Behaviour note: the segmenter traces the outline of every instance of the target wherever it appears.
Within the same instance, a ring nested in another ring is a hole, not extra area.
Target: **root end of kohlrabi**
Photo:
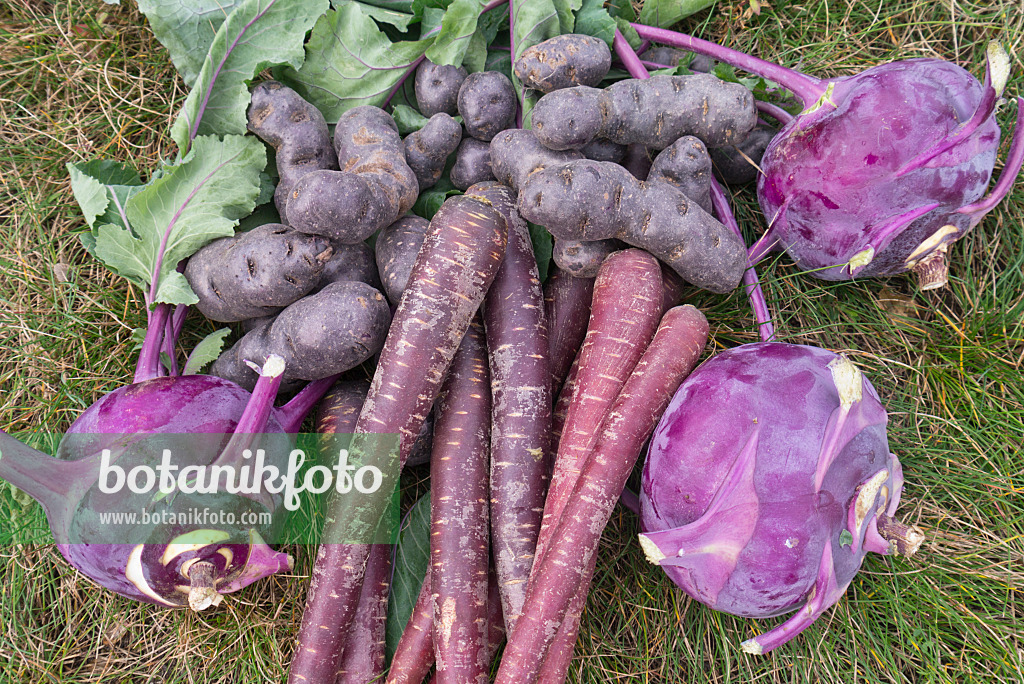
[[[222,596],[216,590],[214,578],[216,567],[211,563],[204,561],[200,561],[193,564],[188,572],[191,585],[188,598],[190,608],[196,611],[201,611],[213,606],[219,605],[222,600]]]
[[[923,544],[926,538],[922,530],[918,526],[908,525],[881,513],[877,516],[876,525],[879,535],[888,542],[890,546],[897,554],[907,556],[915,554]]]
[[[949,266],[946,260],[946,245],[942,245],[926,258],[918,263],[911,269],[916,279],[918,287],[923,291],[939,289],[947,286],[949,273]]]

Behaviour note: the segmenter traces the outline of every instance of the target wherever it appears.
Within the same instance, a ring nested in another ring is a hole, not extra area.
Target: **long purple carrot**
[[[547,321],[552,394],[558,393],[562,387],[586,334],[593,294],[594,278],[576,278],[556,267],[544,285],[545,312]]]
[[[507,186],[494,182],[475,185],[469,191],[487,199],[506,219],[510,231],[505,258],[484,301],[484,316],[493,400],[491,417],[490,514],[495,564],[506,627],[511,632],[525,602],[525,588],[532,567],[543,511],[548,479],[547,458],[551,451],[551,399],[549,352],[543,292],[527,223],[516,210],[514,194]]]
[[[565,673],[552,673],[545,661],[550,644],[566,625],[564,621],[576,618],[567,613],[575,597],[588,591],[601,535],[645,442],[650,435],[679,385],[696,364],[704,348],[709,330],[706,318],[692,306],[675,307],[665,315],[652,341],[620,392],[600,429],[600,437],[586,461],[547,550],[540,555],[523,614],[507,645],[495,684],[519,684],[536,680],[544,663],[546,679],[562,682]]]
[[[489,548],[488,476],[491,417],[491,387],[483,325],[478,316],[471,324],[453,361],[438,402],[431,467],[431,528],[430,543],[434,654],[439,684],[488,684],[490,663],[486,657],[488,640],[487,611]]]
[[[435,215],[391,325],[367,399],[357,422],[351,451],[369,462],[392,463],[396,456],[388,451],[388,440],[373,435],[399,435],[397,471],[401,470],[433,404],[456,351],[504,256],[508,229],[503,217],[481,200],[465,195],[449,198]],[[391,492],[380,492],[375,496],[333,496],[328,508],[323,538],[314,568],[289,678],[290,684],[333,684],[343,646],[356,611],[370,545],[363,543],[336,543],[358,535],[371,537],[391,499]]]

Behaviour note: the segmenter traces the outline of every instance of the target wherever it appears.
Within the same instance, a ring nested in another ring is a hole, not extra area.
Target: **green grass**
[[[903,461],[907,482],[900,515],[925,529],[929,542],[911,559],[869,558],[844,599],[801,637],[767,658],[741,654],[738,642],[775,624],[717,614],[687,598],[638,552],[636,518],[618,509],[606,534],[570,678],[573,682],[1019,682],[1024,676],[1024,281],[1024,192],[1019,184],[1007,201],[951,250],[952,276],[948,289],[923,293],[904,277],[846,284],[823,283],[799,272],[783,257],[761,271],[781,339],[848,352],[869,375],[891,412],[890,445]],[[124,160],[144,170],[175,151],[166,130],[186,91],[131,2],[119,7],[77,0],[54,3],[16,0],[0,9],[0,332],[0,428],[61,431],[101,394],[125,383],[133,371],[131,330],[144,324],[139,296],[84,254],[75,235],[84,225],[66,182],[65,162],[103,156]],[[299,549],[295,573],[262,581],[207,613],[172,612],[130,602],[96,589],[67,566],[52,545],[0,546],[0,682],[283,682],[310,569],[309,555]],[[1014,56],[1009,93],[1024,93],[1024,14],[1013,0],[940,3],[924,0],[808,2],[763,7],[760,15],[744,16],[746,2],[725,2],[685,23],[685,28],[820,76],[848,73],[891,59],[924,56],[948,58],[980,75],[986,41],[999,38]],[[692,300],[707,311],[719,349],[755,340],[754,325],[741,292],[725,297],[696,293]],[[42,530],[40,510],[0,484],[0,540],[22,528]],[[764,229],[751,188],[737,194],[738,212],[749,239]],[[214,327],[191,317],[185,349]],[[1000,110],[1005,132],[1012,131],[1013,105]]]

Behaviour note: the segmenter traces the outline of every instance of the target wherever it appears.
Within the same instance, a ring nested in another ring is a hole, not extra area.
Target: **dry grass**
[[[765,625],[712,612],[688,599],[645,561],[635,545],[636,519],[624,512],[612,517],[570,681],[881,682],[1021,681],[1024,664],[1024,455],[1024,322],[1024,193],[1020,189],[955,249],[951,287],[940,293],[922,293],[904,278],[836,286],[799,274],[785,258],[762,272],[783,339],[849,351],[867,371],[892,412],[890,439],[908,471],[903,514],[926,529],[930,543],[913,560],[870,559],[844,599],[803,637],[769,658],[742,655],[736,645]],[[85,228],[70,192],[64,162],[99,157],[120,159],[144,171],[175,151],[165,131],[186,91],[132,3],[10,1],[0,9],[0,295],[0,428],[62,432],[83,408],[130,377],[133,365],[131,331],[144,321],[138,296],[84,253],[74,233]],[[47,543],[0,547],[0,682],[282,682],[300,616],[310,559],[300,550],[296,573],[262,581],[207,613],[169,612],[127,601],[89,586]],[[985,40],[999,37],[1015,57],[1010,92],[1024,92],[1024,16],[1019,3],[900,0],[888,2],[806,1],[749,11],[747,2],[723,2],[685,27],[820,76],[849,73],[881,61],[916,56],[944,57],[980,73]],[[753,325],[740,292],[728,298],[694,295],[711,319],[716,343],[724,347],[755,340]],[[47,539],[39,509],[2,491],[0,518],[18,538]],[[764,228],[750,189],[737,195],[740,219],[751,238]],[[191,323],[185,345],[212,327],[196,318]],[[1012,105],[999,114],[1005,130],[1012,130]]]

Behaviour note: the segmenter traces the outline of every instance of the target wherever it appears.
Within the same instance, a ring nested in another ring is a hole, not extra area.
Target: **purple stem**
[[[298,433],[305,418],[317,403],[342,375],[338,374],[322,379],[310,382],[288,402],[277,410],[277,418],[286,432],[292,434]]]
[[[4,431],[0,429],[0,479],[4,480],[26,493],[42,505],[49,515],[57,514],[68,507],[71,497],[71,488],[79,479],[74,472],[81,461],[66,461],[54,458],[21,442]],[[95,463],[89,466],[95,470]]]
[[[805,107],[812,105],[820,99],[825,92],[825,85],[819,80],[807,75],[726,47],[681,33],[640,24],[631,23],[641,38],[703,54],[738,67],[784,86],[801,99]]]
[[[755,104],[759,112],[761,112],[777,120],[780,124],[785,125],[789,123],[794,117],[785,110],[774,104],[755,99]]]
[[[641,43],[638,49],[635,51],[638,56],[641,55],[649,49],[652,43],[650,40],[644,39]]]
[[[764,342],[775,340],[775,333],[771,318],[753,262],[748,258],[747,268],[744,273],[743,279],[746,291],[759,327],[760,338]],[[716,179],[712,176],[710,186],[710,194],[713,207],[719,220],[736,234],[742,240],[742,234],[723,189]]]
[[[514,0],[509,0],[509,20],[510,54],[513,67],[513,75],[514,73],[514,65],[517,57],[515,49],[515,4]],[[523,113],[525,102],[525,89],[520,83],[520,97],[517,102],[516,121],[516,128],[520,129],[523,128]]]
[[[170,304],[159,304],[149,312],[149,320],[147,330],[139,356],[133,382],[137,384],[161,376],[160,352],[163,347],[163,340],[166,329],[166,323],[169,316]]]
[[[640,504],[638,495],[627,487],[628,488],[624,488],[620,496],[619,503],[628,510],[637,515],[640,515]]]
[[[167,317],[165,324],[165,329],[161,352],[167,355],[168,359],[169,368],[166,368],[167,374],[174,376],[179,375],[179,371],[175,347],[178,338],[174,335],[174,329],[173,314]]]
[[[640,59],[641,63],[645,68],[650,69],[656,69],[675,68],[670,65],[661,64],[659,63]]]
[[[406,81],[416,70],[419,66],[426,58],[425,55],[422,55],[409,65],[403,75],[391,90],[381,106],[383,108],[387,108],[393,98],[400,90]]]
[[[642,79],[650,78],[641,61],[619,29],[616,29],[614,34],[613,43],[613,48],[626,70],[633,78]]]
[[[213,464],[229,464],[238,462],[243,451],[251,446],[258,436],[265,432],[283,376],[285,365],[282,357],[271,354],[264,365],[246,406],[236,425],[230,440]]]
[[[993,209],[1008,193],[1012,187],[1024,163],[1024,98],[1017,97],[1017,116],[1014,134],[1008,154],[998,181],[987,195],[976,203],[960,208],[958,213],[973,214],[971,220],[974,225],[987,213]]]

